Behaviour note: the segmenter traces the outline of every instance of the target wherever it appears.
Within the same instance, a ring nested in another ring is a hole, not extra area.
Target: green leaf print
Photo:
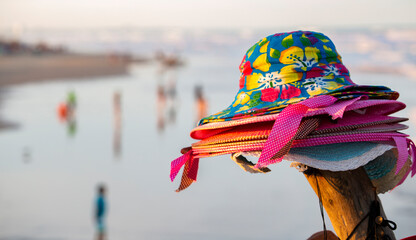
[[[255,94],[251,97],[251,98],[248,104],[249,108],[252,108],[258,105],[259,105],[260,101],[259,100],[261,96],[261,93],[259,92]]]
[[[279,50],[271,48],[270,49],[270,57],[278,59],[279,57],[280,59],[280,54],[281,54]]]
[[[291,33],[289,36],[285,37],[282,41],[282,46],[286,48],[287,48],[291,47],[294,43],[293,38]]]
[[[304,34],[300,39],[302,43],[305,47],[310,46],[312,45],[310,41],[307,37],[306,38]]]
[[[329,40],[320,34],[314,34],[314,36],[320,40],[325,43],[329,42]]]

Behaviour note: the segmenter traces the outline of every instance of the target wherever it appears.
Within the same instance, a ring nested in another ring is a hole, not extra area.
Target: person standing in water
[[[119,91],[115,91],[113,95],[113,117],[114,121],[113,142],[113,153],[115,158],[119,159],[121,154],[121,139],[122,131],[121,133],[122,123],[122,118],[121,97],[121,92]]]
[[[206,100],[203,94],[203,91],[202,86],[198,85],[194,88],[195,99],[196,107],[196,112],[197,114],[196,119],[198,120],[207,116],[208,105]]]
[[[107,206],[106,202],[105,195],[106,190],[104,185],[102,184],[98,186],[98,192],[96,200],[95,216],[95,220],[97,228],[97,240],[101,240],[105,239],[105,218]]]

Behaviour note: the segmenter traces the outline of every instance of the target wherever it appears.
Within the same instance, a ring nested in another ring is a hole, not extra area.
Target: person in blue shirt
[[[105,225],[106,205],[105,194],[106,190],[104,185],[99,185],[98,188],[98,193],[96,201],[95,218],[97,229],[97,231],[98,235],[97,240],[103,240],[105,235]]]

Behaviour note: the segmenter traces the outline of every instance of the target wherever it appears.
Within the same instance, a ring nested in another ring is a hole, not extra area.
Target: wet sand
[[[122,75],[127,74],[128,66],[132,61],[127,57],[118,56],[96,55],[64,54],[60,54],[58,55],[34,55],[0,56],[0,87],[18,84],[52,80],[77,79],[115,75]]]

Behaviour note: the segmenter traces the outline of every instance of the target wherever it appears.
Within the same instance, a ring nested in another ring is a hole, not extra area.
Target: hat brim
[[[279,113],[286,107],[288,106],[316,96],[325,95],[330,95],[340,99],[350,99],[365,95],[370,99],[386,99],[395,100],[399,97],[398,93],[385,86],[350,85],[346,85],[338,88],[339,89],[328,91],[324,91],[319,94],[306,97],[294,97],[284,101],[264,102],[251,107],[247,106],[243,109],[236,111],[233,103],[229,107],[222,111],[204,118],[199,121],[199,126],[210,123],[218,122],[229,121],[253,117]],[[237,95],[234,103],[239,101]]]
[[[371,138],[367,138],[369,134],[375,137],[379,136],[386,136],[385,134],[397,135],[396,131],[407,129],[407,125],[397,123],[407,120],[406,118],[400,118],[385,116],[382,118],[377,118],[376,121],[371,121],[371,117],[367,118],[361,118],[361,122],[357,119],[352,124],[333,129],[332,125],[327,125],[327,128],[320,128],[312,132],[303,139],[295,139],[293,143],[292,147],[307,147],[322,144],[320,143],[326,141],[321,139],[328,139],[328,143],[321,143],[326,145],[337,142],[351,142],[361,141],[371,141]],[[241,126],[207,138],[192,144],[192,148],[198,157],[205,157],[215,155],[220,155],[238,152],[258,151],[262,151],[265,143],[267,140],[272,128],[272,122],[264,122]],[[350,115],[354,117],[354,114],[349,114],[344,118],[348,119]],[[341,137],[343,140],[339,140]]]
[[[332,171],[341,171],[352,170],[363,166],[366,172],[376,189],[377,193],[384,193],[394,188],[400,183],[410,170],[412,160],[408,159],[400,171],[396,175],[397,162],[398,156],[397,149],[390,145],[367,142],[353,142],[349,143],[342,143],[310,147],[300,148],[293,148],[285,155],[284,159],[290,161],[301,163],[314,168]]]
[[[290,161],[298,162],[314,168],[333,171],[343,171],[352,170],[363,166],[372,160],[383,154],[387,151],[393,148],[393,146],[386,144],[381,144],[370,142],[350,142],[346,143],[340,143],[307,147],[291,148],[288,154],[284,155],[284,159]]]
[[[377,118],[389,119],[388,115],[401,110],[405,108],[405,104],[395,100],[380,100],[370,99],[368,100],[361,100],[354,103],[347,107],[345,111],[353,111],[361,109],[366,109],[365,111],[367,118],[363,118],[364,115],[358,115],[358,117],[350,119],[353,122],[348,122],[347,118],[339,119],[338,122],[345,125],[351,125],[355,122],[360,122],[364,119],[373,120],[368,118],[372,112],[378,113],[372,117]],[[210,123],[196,127],[191,131],[190,136],[195,139],[204,139],[232,129],[239,126],[257,123],[272,122],[277,118],[279,114],[275,114],[267,115],[222,122],[216,122]],[[325,114],[325,108],[311,109],[306,115],[308,117]],[[334,104],[340,104],[340,101]]]

